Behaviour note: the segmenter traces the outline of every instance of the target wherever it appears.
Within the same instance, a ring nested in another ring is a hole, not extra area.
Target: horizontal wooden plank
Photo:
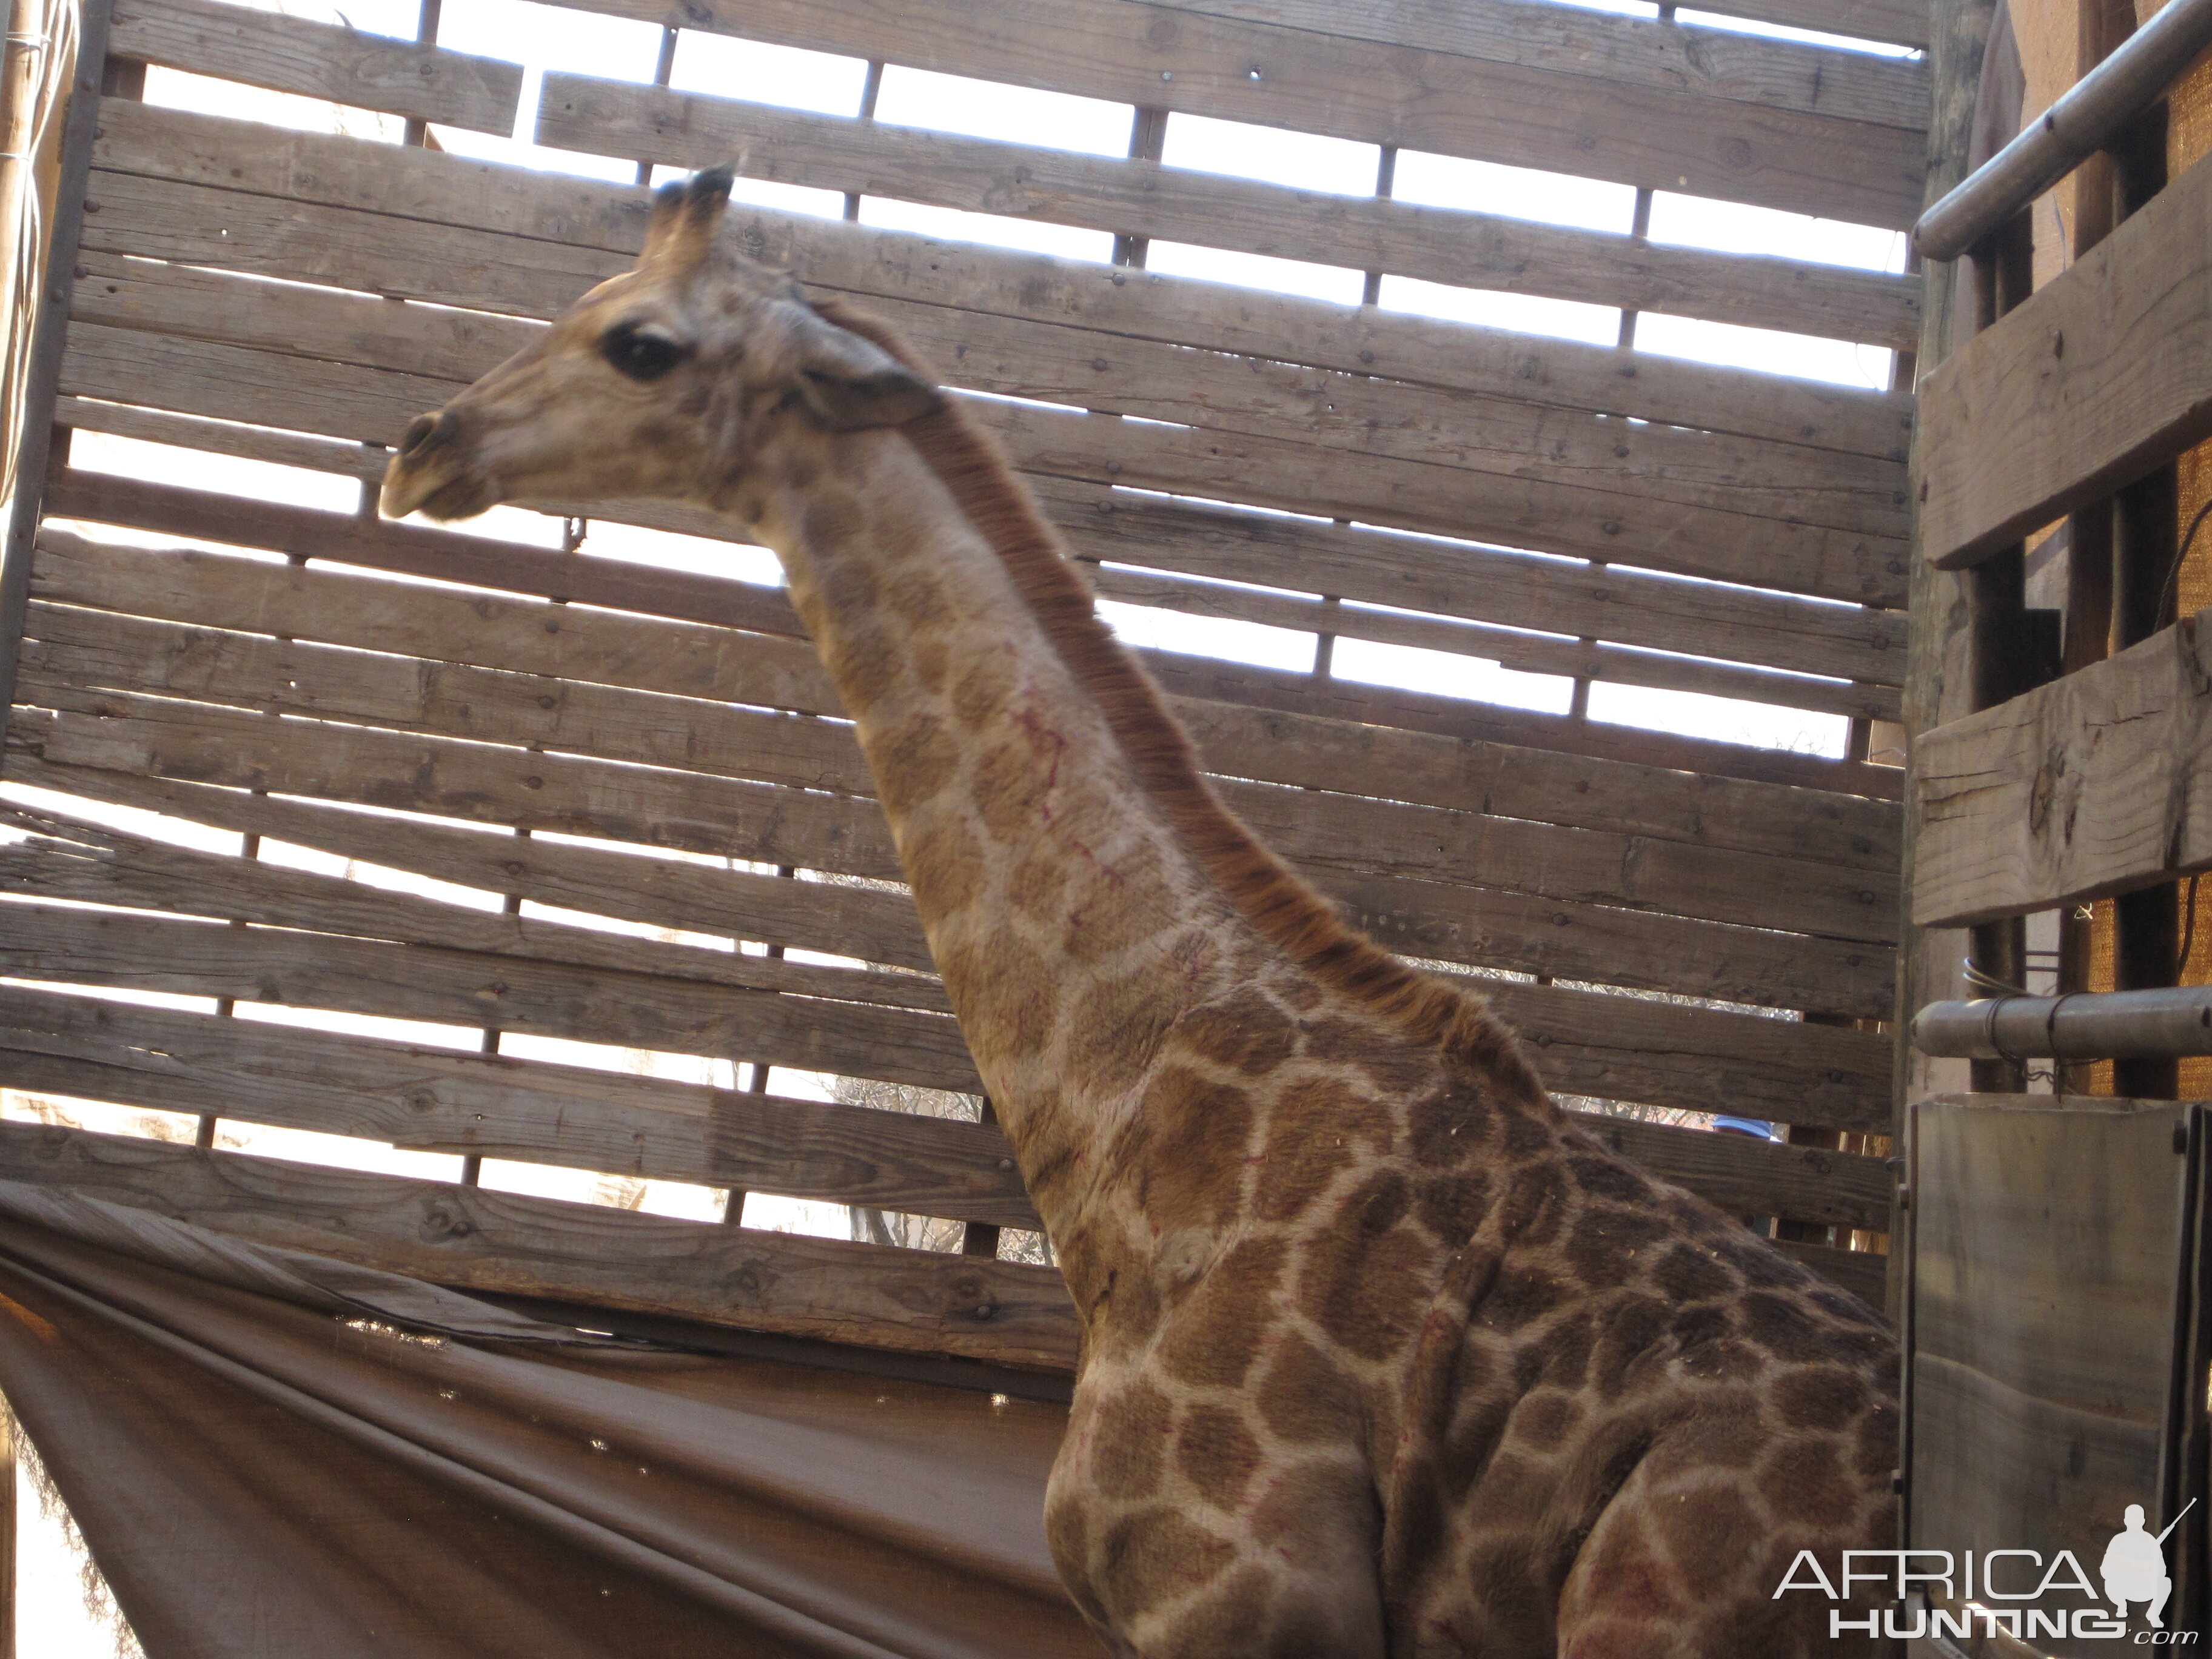
[[[957,386],[1293,443],[1605,492],[1608,502],[1624,492],[1726,513],[1896,537],[1907,527],[1904,480],[1893,463],[1664,426],[1632,426],[1595,414],[1573,416],[1526,403],[1238,359],[1057,324],[982,315],[908,301],[877,300],[874,306]],[[391,304],[339,290],[311,289],[86,252],[71,305],[77,320],[465,383],[537,337],[530,322]]]
[[[44,499],[50,514],[242,545],[269,545],[298,555],[682,619],[797,636],[800,624],[781,593],[742,582],[590,557],[565,559],[540,547],[516,546],[465,533],[394,525],[345,514],[256,502],[243,509],[234,497],[73,470],[51,481]],[[1510,745],[1695,775],[1707,787],[1740,781],[1815,790],[1833,799],[1790,809],[1793,824],[1846,826],[1840,850],[1820,854],[1850,860],[1895,834],[1893,801],[1902,790],[1899,769],[1536,713],[1473,701],[1146,650],[1138,653],[1171,694],[1195,701],[1247,704],[1271,712],[1427,732],[1458,742]],[[1609,601],[1625,592],[1607,586],[1592,591]]]
[[[390,456],[378,447],[247,426],[64,394],[55,401],[55,425],[352,477],[366,483],[380,479]]]
[[[1416,316],[926,238],[739,206],[733,234],[753,257],[836,292],[1092,327],[1104,332],[1563,408],[1588,410],[1904,462],[1912,421],[1912,398]],[[307,232],[254,253],[224,246],[261,222],[239,210],[211,210],[213,226],[165,225],[167,245],[113,248],[232,270],[262,268],[301,280],[516,314],[551,315],[592,283],[625,267],[641,246],[648,197],[639,190],[404,147],[378,147],[118,100],[103,106],[96,161],[104,175],[130,174],[283,199]],[[360,234],[331,239],[354,222],[316,219],[307,208],[349,208],[376,216]],[[410,254],[410,226],[439,226],[441,258]],[[109,246],[95,216],[86,246]],[[484,233],[551,246],[526,251]]]
[[[1338,455],[1299,441],[1109,420],[1030,405],[980,403],[976,406],[1022,471],[1361,521],[1870,605],[1890,600],[1904,544],[1892,534],[1850,531],[1518,477],[1495,477],[1374,455]]]
[[[1002,1134],[994,1126],[720,1090],[648,1078],[158,1010],[61,994],[0,988],[0,1073],[13,1088],[365,1138],[413,1151],[467,1153],[647,1178],[683,1181],[1032,1229],[1039,1227]],[[1571,1115],[1619,1153],[1735,1212],[1887,1230],[1892,1180],[1882,1159],[1595,1114]]]
[[[1651,652],[1686,653],[1857,683],[1817,693],[1753,674],[1690,684],[1692,677],[1735,673],[1729,663],[1633,657],[1596,663],[1624,683],[1655,684],[1809,708],[1814,696],[1887,700],[1903,670],[1904,612],[1837,607],[1780,595],[1686,583],[1619,566],[1562,568],[1556,561],[1427,538],[1148,496],[1071,480],[1035,478],[1032,485],[1081,557],[1279,588],[1291,570],[1312,590],[1358,602],[1627,644]],[[383,449],[68,396],[57,408],[58,424],[376,481],[388,459]],[[737,538],[735,526],[648,503],[609,503],[592,510],[597,518]],[[1370,613],[1340,620],[1335,633],[1446,648],[1444,640],[1382,631],[1435,626],[1420,616],[1380,620]],[[125,480],[124,499],[140,499]]]
[[[1929,45],[1929,9],[1924,0],[1729,0],[1702,8],[1723,16],[1770,22],[1818,33],[1922,48]]]
[[[732,161],[748,177],[1389,273],[1468,288],[1530,294],[1910,349],[1917,338],[1917,287],[1905,278],[1778,258],[1717,253],[1631,237],[1382,198],[1335,196],[1135,161],[1098,157],[567,74],[548,74],[538,108],[536,141],[559,149],[695,167]]]
[[[1854,601],[1889,599],[1904,554],[1899,507],[1868,503],[1850,514],[1887,526],[1869,531],[1771,519],[1752,510],[1541,476],[1546,467],[1495,472],[1313,442],[1310,438],[1097,418],[1076,410],[977,398],[969,406],[1022,471],[1343,518]],[[65,392],[378,442],[394,442],[411,418],[452,396],[463,382],[82,321],[71,324],[60,382]],[[1731,493],[1727,486],[1673,492],[1708,497]],[[1629,477],[1597,473],[1607,483],[1633,484]]]
[[[399,943],[432,945],[497,956],[838,1001],[949,1013],[951,1006],[935,978],[805,963],[617,933],[557,921],[487,912],[337,877],[102,831],[64,817],[47,824],[40,814],[32,822],[46,832],[0,848],[0,890],[25,896],[154,910]]]
[[[1058,1273],[1049,1268],[677,1220],[626,1211],[98,1133],[0,1122],[0,1178],[66,1188],[106,1201],[145,1208],[237,1237],[402,1273],[469,1291],[543,1297],[902,1352],[951,1354],[1056,1371],[1073,1370],[1079,1340],[1078,1321]]]
[[[1156,572],[1112,566],[1090,570],[1092,589],[1101,599],[1194,617],[1225,619],[1479,658],[1517,672],[1566,676],[1614,684],[1644,685],[1864,719],[1901,720],[1902,699],[1898,689],[1791,677],[1614,647],[1595,640],[1528,634],[1485,624],[1346,605],[1335,597],[1302,597],[1252,591]]]
[[[10,760],[10,777],[115,805],[167,812],[229,830],[286,840],[345,858],[406,870],[461,885],[659,927],[678,927],[928,970],[933,964],[906,893],[818,880],[791,881],[537,838],[508,838],[158,777],[47,763],[20,752]],[[1894,1001],[1892,950],[1436,884],[1321,873],[1322,884],[1355,923],[1389,948],[1416,957],[1744,1004],[1885,1018]]]
[[[1330,36],[1434,51],[1661,89],[1692,90],[1707,96],[1810,112],[1844,114],[1922,131],[1928,125],[1929,99],[1925,64],[1691,25],[1519,0],[1463,0],[1447,9],[1403,0],[1153,0],[1153,3],[1182,11],[1293,27]],[[1845,11],[1849,5],[1828,0],[1831,10]]]
[[[848,726],[830,721],[456,665],[437,664],[36,604],[27,623],[20,696],[60,685],[180,697],[693,772],[843,794],[855,816],[873,816],[873,778]],[[1471,885],[1850,939],[1883,942],[1893,930],[1896,880],[1885,871],[1839,870],[1815,862],[1479,813],[1225,779],[1222,793],[1254,830],[1301,867]]]
[[[1881,848],[1895,842],[1894,799],[1903,775],[1896,769],[1515,709],[1478,702],[1293,674],[1150,650],[1138,653],[1175,698],[1187,724],[1206,723],[1192,703],[1241,704],[1264,710],[1271,732],[1284,716],[1424,732],[1460,744],[1523,748],[1643,769],[1647,796],[1667,809],[1657,820],[1636,805],[1632,817],[1602,822],[1651,825],[1656,834],[1684,834],[1665,826],[1684,791],[1731,790],[1739,781],[1816,791],[1817,799],[1789,799],[1779,812],[1796,840],[1783,849],[1845,863],[1893,867]],[[49,483],[46,505],[56,515],[245,545],[270,544],[301,555],[678,618],[739,624],[766,634],[797,634],[799,623],[781,593],[742,583],[589,557],[572,558],[459,533],[385,524],[344,514],[257,503],[242,514],[234,498],[72,471]],[[1684,822],[1704,823],[1690,838],[1733,837],[1732,823],[1771,822],[1774,807],[1734,816],[1694,809]],[[1571,761],[1547,773],[1553,794],[1590,795],[1594,775]],[[1347,774],[1321,776],[1313,787],[1341,788]],[[1567,820],[1589,821],[1579,808]]]
[[[116,0],[109,28],[109,51],[120,57],[319,100],[507,137],[515,126],[523,70],[519,63],[476,56],[218,0]]]
[[[1301,30],[1131,0],[1020,0],[981,32],[958,0],[907,0],[892,17],[861,0],[588,0],[592,11],[1117,101],[1587,176],[1903,229],[1919,211],[1924,138],[1913,131],[1437,50]]]
[[[1945,568],[1972,563],[2075,508],[2100,499],[2212,434],[2212,169],[2189,168],[2110,235],[1937,368],[1925,380],[1920,524],[1927,556]]]
[[[39,600],[204,627],[245,629],[306,641],[603,685],[843,718],[834,687],[804,641],[395,583],[327,568],[306,568],[218,553],[160,550],[97,543],[50,528],[42,533],[32,583]],[[1227,776],[1583,827],[1616,830],[1686,843],[1788,856],[1867,872],[1892,872],[1899,858],[1897,813],[1874,802],[1610,762],[1567,760],[1312,717],[1268,714],[1186,700],[1176,706],[1212,771]]]
[[[1030,1229],[1040,1226],[1002,1134],[994,1125],[714,1088],[640,1075],[429,1048],[216,1016],[149,1009],[96,998],[0,988],[0,1073],[9,1087],[367,1139],[411,1151],[475,1155],[649,1179],[678,1181]],[[1752,1166],[1719,1159],[1703,1170],[1709,1184],[1750,1185],[1763,1200],[1837,1214],[1863,1212],[1875,1196],[1859,1170],[1776,1165],[1771,1182]]]
[[[236,788],[258,788],[485,822],[504,823],[818,868],[848,862],[854,849],[833,845],[807,822],[809,798],[783,793],[780,817],[744,807],[749,787],[679,776],[675,788],[641,794],[635,769],[336,727],[302,731],[300,723],[109,696],[114,714],[94,720],[19,708],[10,718],[11,766],[26,752],[52,763],[30,775],[50,783],[70,768],[170,775]],[[1578,990],[1504,982],[1486,985],[1533,1046],[1552,1085],[1564,1092],[1855,1128],[1879,1127],[1888,1114],[1887,1041],[1868,1033]]]
[[[1912,895],[1914,920],[1921,926],[1957,926],[2133,890],[2212,864],[2212,611],[2201,611],[2133,647],[1998,706],[1925,732],[1915,744],[1915,811],[1918,826]]]
[[[1685,1106],[1694,1109],[1856,1131],[1886,1132],[1893,1111],[1889,1096],[1890,1039],[1871,1032],[1683,1006],[1660,1000],[1498,980],[1478,986],[1522,1041],[1548,1087],[1556,1093]],[[1704,1092],[1693,1099],[1684,1085],[1694,1076]]]
[[[1881,801],[1900,795],[1904,773],[1898,768],[1848,761],[1509,708],[1477,700],[1241,664],[1221,659],[1148,651],[1139,653],[1157,680],[1174,696],[1428,732],[1464,742],[1493,743],[1689,772],[1702,776],[1779,784]]]
[[[1905,638],[1902,611],[1843,607],[1781,595],[1686,583],[1617,566],[1580,566],[1362,526],[1323,524],[1123,491],[1067,479],[1035,478],[1030,482],[1049,514],[1081,557],[1279,588],[1294,570],[1301,584],[1341,599],[1765,665],[1888,688],[1901,681]]]
[[[10,976],[61,983],[122,987],[527,1033],[629,1048],[756,1061],[963,1092],[979,1092],[981,1084],[951,1018],[679,981],[659,976],[465,951],[22,902],[9,906],[0,964]]]
[[[1835,1283],[1878,1312],[1887,1308],[1891,1257],[1886,1253],[1844,1249],[1823,1245],[1779,1240],[1773,1242],[1776,1248],[1815,1273]]]
[[[1577,1123],[1618,1153],[1738,1215],[1775,1214],[1785,1218],[1887,1232],[1893,1220],[1893,1181],[1884,1158],[1752,1139],[1723,1131],[1709,1131],[1589,1113],[1575,1113]]]
[[[655,858],[641,848],[596,846],[494,833],[456,821],[443,824],[153,775],[58,764],[19,751],[9,758],[9,779],[105,803],[162,813],[235,832],[289,842],[347,859],[602,917],[852,957],[863,961],[934,972],[934,967],[910,899],[902,886],[770,877],[697,860]]]

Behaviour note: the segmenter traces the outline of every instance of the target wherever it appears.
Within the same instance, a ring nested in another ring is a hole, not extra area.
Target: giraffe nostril
[[[399,443],[398,453],[404,457],[413,454],[440,433],[447,423],[443,411],[417,416],[408,427]]]

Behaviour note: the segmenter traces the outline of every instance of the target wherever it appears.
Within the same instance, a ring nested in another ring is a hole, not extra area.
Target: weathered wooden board
[[[1884,1158],[1753,1139],[1747,1136],[1587,1113],[1575,1113],[1575,1121],[1616,1152],[1738,1215],[1774,1214],[1812,1222],[1887,1231],[1893,1220],[1893,1181]]]
[[[349,477],[367,482],[380,479],[389,453],[372,446],[239,425],[162,411],[64,395],[56,400],[55,425]]]
[[[750,1060],[969,1093],[981,1086],[951,1018],[678,981],[656,975],[460,951],[28,903],[11,904],[0,960],[11,976],[62,983],[116,986],[541,1035],[627,1048]]]
[[[1279,587],[1292,570],[1314,590],[1354,601],[1619,642],[1659,652],[1692,653],[1887,689],[1898,682],[1904,653],[1904,613],[1839,608],[1783,595],[1688,584],[1621,567],[1577,567],[1466,544],[1140,495],[1073,480],[1035,478],[1032,487],[1083,558]],[[58,424],[375,480],[388,458],[380,449],[70,396],[58,408]],[[220,498],[82,473],[64,475],[71,491],[96,490],[106,511],[136,514],[130,521],[158,531],[167,523],[150,511],[156,502],[170,505],[179,526],[210,522]],[[591,516],[736,540],[735,527],[661,503],[604,503]],[[1668,672],[1729,672],[1724,665],[1669,659]],[[294,510],[276,508],[272,524],[292,525]],[[1357,619],[1336,632],[1359,636]],[[222,507],[234,524],[244,509]]]
[[[1926,556],[1945,568],[1972,563],[2077,507],[2101,499],[2212,434],[2212,168],[2191,167],[2058,276],[1947,360],[1925,380],[1921,527]]]
[[[1108,100],[1673,190],[1902,229],[1919,212],[1924,138],[1918,131],[1443,52],[1222,17],[1130,0],[1030,0],[981,31],[959,0],[908,0],[891,15],[861,0],[695,0],[678,9],[662,0],[589,0],[588,10]]]
[[[1903,773],[1897,768],[1675,734],[1510,708],[1475,699],[1248,665],[1221,659],[1146,650],[1138,654],[1164,689],[1174,696],[1428,732],[1464,742],[1486,742],[1615,760],[1724,778],[1807,787],[1881,801],[1894,800],[1901,793]]]
[[[1066,325],[984,315],[900,300],[872,302],[953,385],[1000,394],[1496,475],[1639,495],[1768,519],[1898,537],[1906,527],[1905,482],[1893,463],[1664,426],[1625,426],[1620,420],[1490,398],[1234,358]],[[77,320],[465,383],[537,337],[527,321],[391,304],[338,290],[304,289],[87,252],[71,302]]]
[[[537,142],[564,149],[698,167],[732,161],[745,176],[1383,272],[1465,287],[1522,293],[1910,348],[1919,328],[1917,285],[1905,278],[1781,258],[1670,247],[1620,234],[1583,230],[1382,198],[1336,196],[1133,161],[1002,143],[567,74],[549,74],[538,110]]]
[[[1221,618],[1352,639],[1361,639],[1489,659],[1516,672],[1559,675],[1617,684],[1646,685],[1860,718],[1896,720],[1902,710],[1897,689],[1790,677],[1614,647],[1592,638],[1577,639],[1340,604],[1336,599],[1263,592],[1116,565],[1090,570],[1092,589],[1101,599],[1194,617]]]
[[[697,860],[659,859],[644,852],[496,834],[456,821],[450,825],[150,775],[54,764],[20,751],[9,757],[9,779],[109,804],[157,811],[239,833],[284,841],[366,864],[414,872],[458,885],[620,921],[828,952],[871,963],[934,971],[911,900],[902,888],[766,876]]]
[[[1483,472],[1283,437],[1098,418],[1075,410],[976,398],[969,405],[1022,471],[1345,518],[1858,602],[1881,603],[1895,598],[1905,547],[1899,535],[1783,521],[1723,507],[1696,505],[1534,476]],[[78,321],[71,325],[61,376],[64,392],[375,442],[395,442],[410,419],[450,398],[460,382]]]
[[[1224,285],[897,234],[742,207],[736,234],[752,256],[834,291],[1092,327],[1106,332],[1398,380],[1904,461],[1913,416],[1910,395],[1854,389]],[[114,100],[102,107],[98,180],[126,174],[287,200],[289,216],[315,233],[271,246],[302,280],[528,315],[550,315],[596,281],[624,267],[641,245],[647,204],[646,191],[404,147],[374,147]],[[161,228],[175,258],[240,269],[239,252],[222,245],[264,228],[262,210],[216,203],[211,228],[183,214]],[[350,220],[317,218],[313,208],[353,209],[376,216],[356,234]],[[486,231],[548,246],[527,250],[473,239]],[[439,231],[421,255],[414,251],[422,226]],[[167,257],[160,246],[114,250]],[[550,283],[534,275],[532,263],[556,273]]]
[[[109,50],[117,56],[319,100],[506,137],[514,129],[523,71],[520,64],[463,53],[218,0],[116,0],[109,27]]]
[[[1348,599],[1746,662],[1887,687],[1900,678],[1905,641],[1904,612],[1833,606],[1781,595],[1680,582],[1619,567],[1563,567],[1556,562],[1351,526],[1327,525],[1118,491],[1073,480],[1040,477],[1030,482],[1046,508],[1081,556],[1280,588],[1291,571],[1314,590]]]
[[[1073,1369],[1079,1322],[1057,1272],[1049,1268],[670,1219],[608,1206],[576,1204],[87,1132],[0,1123],[0,1179],[59,1185],[109,1202],[136,1206],[249,1239],[362,1263],[469,1291],[538,1297],[897,1351],[952,1354],[1063,1372]]]
[[[815,880],[796,882],[534,838],[509,838],[158,777],[52,764],[20,752],[10,759],[9,777],[112,804],[164,811],[240,833],[272,836],[333,854],[590,914],[927,969],[933,964],[906,893]],[[1893,952],[1886,948],[1494,891],[1317,872],[1323,886],[1355,922],[1390,948],[1420,958],[1753,1005],[1880,1018],[1893,1006]]]
[[[799,621],[781,593],[744,583],[588,557],[568,559],[542,548],[259,501],[243,510],[236,498],[72,471],[52,482],[45,497],[50,514],[320,557],[378,568],[773,634],[799,635]],[[1509,745],[1694,775],[1709,785],[1741,781],[1816,790],[1835,800],[1808,810],[1807,823],[1850,822],[1893,836],[1902,773],[1894,769],[1535,713],[1484,702],[1146,650],[1138,653],[1172,695],[1193,701],[1252,705],[1269,712],[1426,732],[1457,742]],[[1591,590],[1610,601],[1634,592],[1608,585]],[[1865,611],[1850,614],[1888,624],[1883,613]],[[1846,845],[1855,848],[1867,830],[1852,829]]]
[[[1173,9],[1298,28],[1328,35],[1425,50],[1775,107],[1853,117],[1923,131],[1928,124],[1929,96],[1925,64],[1707,27],[1520,0],[1458,0],[1448,9],[1398,0],[1152,0]],[[1830,0],[1832,11],[1850,9]]]
[[[1915,775],[1919,808],[1912,909],[1917,926],[1958,926],[2135,890],[2212,863],[2212,611],[2200,612],[2124,652],[2004,703],[1924,733],[1916,744]]]
[[[1930,31],[1929,8],[1924,0],[1729,0],[1705,9],[1721,15],[1771,22],[1814,32],[1923,48],[1928,46]]]
[[[978,402],[976,410],[1024,471],[1346,519],[1866,604],[1894,600],[1905,544],[1892,534],[1855,532],[1516,477],[1498,477],[1373,455],[1346,455],[1292,440],[1110,420],[1025,404]]]
[[[804,631],[782,592],[741,580],[592,556],[568,559],[552,550],[472,534],[147,483],[115,475],[70,470],[52,479],[43,499],[47,520],[81,520],[276,551],[456,583],[797,639]]]
[[[110,545],[51,529],[42,533],[32,586],[39,600],[190,625],[271,634],[292,640],[678,696],[844,718],[842,703],[809,645],[797,640],[400,584],[325,568],[306,568],[219,553]],[[1897,813],[1875,802],[1611,762],[1537,757],[1499,745],[1467,745],[1420,733],[1184,700],[1176,707],[1212,771],[1228,776],[1589,828],[1610,829],[1698,845],[1775,854],[1875,873],[1894,870],[1899,849]],[[349,664],[373,676],[392,665]]]
[[[874,817],[873,779],[848,726],[820,719],[762,712],[693,699],[356,652],[38,604],[32,607],[21,666],[22,694],[34,701],[46,686],[118,690],[331,719],[800,788],[838,792],[854,816]],[[1493,887],[1540,896],[1878,943],[1893,931],[1897,884],[1888,874],[1741,851],[1707,851],[1674,842],[1240,781],[1224,781],[1224,797],[1262,838],[1303,867]]]
[[[10,1087],[363,1137],[411,1150],[469,1153],[654,1179],[678,1180],[1033,1229],[1038,1226],[1002,1134],[994,1126],[725,1091],[652,1079],[213,1018],[47,993],[0,988],[0,1074]],[[1892,1181],[1883,1159],[1579,1112],[1574,1119],[1617,1152],[1735,1212],[1887,1230]]]
[[[1887,1253],[1853,1251],[1821,1245],[1781,1240],[1772,1241],[1774,1248],[1854,1295],[1878,1313],[1887,1307],[1891,1258]]]
[[[694,1182],[1031,1229],[1040,1225],[1000,1130],[980,1123],[748,1093],[637,1075],[430,1048],[239,1019],[149,1009],[93,998],[0,988],[0,1079],[12,1088],[358,1137],[413,1151],[463,1153],[647,1178]],[[1860,1170],[1842,1164],[1826,1171],[1774,1163],[1772,1182],[1759,1181],[1764,1165],[1722,1158],[1705,1165],[1708,1184],[1773,1186],[1776,1203],[1860,1214],[1883,1198]]]
[[[291,723],[202,713],[185,728],[165,727],[157,717],[182,706],[142,703],[136,714],[88,720],[19,709],[11,722],[11,744],[75,764],[141,771],[167,770],[231,787],[261,787],[492,822],[527,816],[539,827],[716,852],[816,867],[851,856],[847,848],[817,853],[802,818],[808,798],[785,796],[783,815],[755,830],[736,811],[708,799],[640,798],[626,792],[635,770],[544,755],[510,757],[498,750],[332,727],[309,733],[296,758],[270,752],[273,738]],[[1881,1122],[1887,1109],[1887,1040],[1865,1033],[1565,988],[1505,984],[1489,986],[1540,1054],[1547,1075],[1561,1091],[1850,1127]],[[683,780],[688,797],[707,781]],[[493,1023],[472,1010],[467,1024]]]
[[[64,822],[56,824],[52,838],[0,845],[0,890],[24,896],[250,922],[398,943],[432,945],[486,954],[840,1001],[950,1013],[950,1004],[934,978],[806,963],[616,933],[557,921],[483,911],[331,875],[88,830]],[[63,850],[80,837],[108,844]]]

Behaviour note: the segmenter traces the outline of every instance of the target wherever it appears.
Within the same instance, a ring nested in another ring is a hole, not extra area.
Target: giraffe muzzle
[[[449,408],[417,416],[402,436],[386,471],[379,505],[385,516],[398,519],[419,511],[434,519],[449,520],[474,516],[498,500],[497,483],[467,459],[462,441],[462,423]]]

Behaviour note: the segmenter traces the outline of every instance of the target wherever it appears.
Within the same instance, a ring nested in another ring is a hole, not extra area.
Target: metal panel
[[[2142,1503],[2158,1530],[2179,1504],[2174,1451],[2181,1331],[2191,1291],[2193,1169],[2203,1151],[2190,1127],[2205,1110],[2197,1103],[1984,1096],[1934,1098],[1912,1110],[1913,1304],[1909,1364],[1909,1537],[1915,1548],[2071,1550],[2094,1572],[2129,1503]]]

